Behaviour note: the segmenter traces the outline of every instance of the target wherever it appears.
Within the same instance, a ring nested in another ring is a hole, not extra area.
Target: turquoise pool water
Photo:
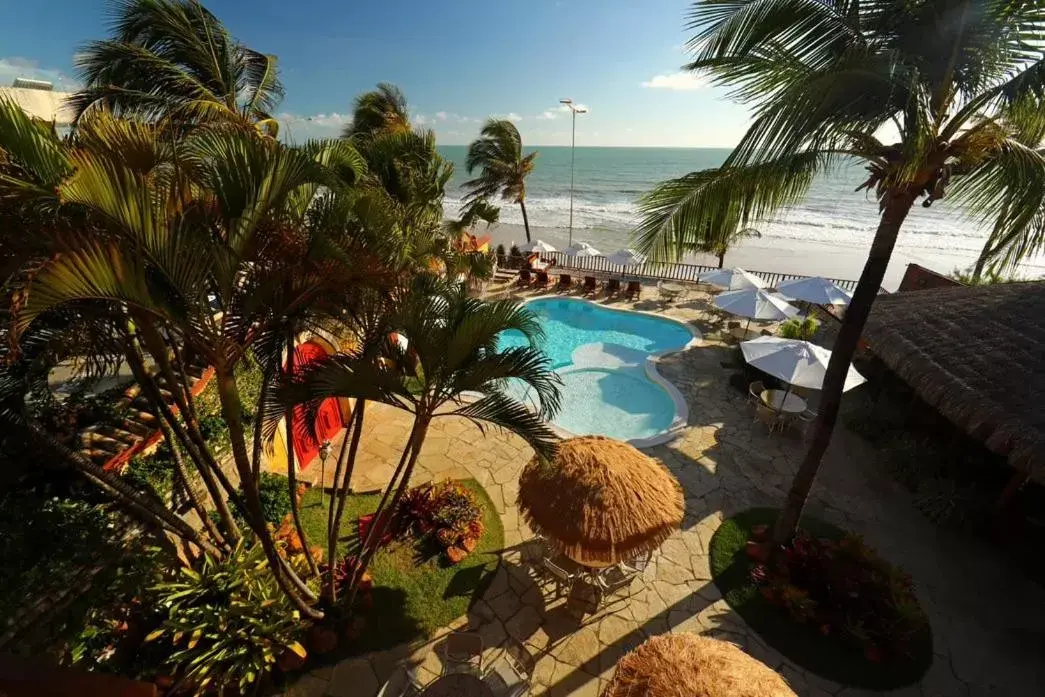
[[[665,390],[646,376],[645,363],[650,354],[684,348],[694,337],[684,325],[671,320],[633,312],[615,310],[581,300],[565,298],[544,298],[528,302],[527,307],[537,315],[545,331],[545,339],[539,347],[548,357],[563,381],[561,410],[554,420],[557,425],[577,435],[599,434],[623,440],[650,438],[668,429],[676,416],[675,402]],[[526,345],[526,339],[519,332],[506,332],[500,339],[499,348]],[[519,385],[515,396],[524,400],[528,398]]]

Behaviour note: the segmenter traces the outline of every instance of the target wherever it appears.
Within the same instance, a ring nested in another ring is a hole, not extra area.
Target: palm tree
[[[248,124],[275,136],[278,126],[271,114],[284,95],[278,74],[276,57],[258,52],[236,41],[220,21],[197,0],[119,0],[112,5],[113,34],[109,39],[89,42],[76,56],[76,66],[84,88],[71,99],[79,119],[91,107],[105,106],[117,114],[169,119],[178,124],[209,122]]]
[[[557,438],[545,423],[559,408],[558,379],[543,353],[532,346],[497,351],[498,336],[506,330],[518,330],[535,343],[543,333],[537,318],[515,300],[488,302],[469,297],[464,286],[421,276],[383,311],[378,330],[370,334],[372,341],[310,365],[303,375],[285,384],[282,398],[287,409],[304,402],[315,407],[329,397],[346,397],[388,404],[413,414],[413,426],[395,472],[383,494],[374,518],[378,523],[372,526],[360,550],[355,580],[361,577],[384,535],[389,517],[380,515],[385,510],[394,511],[407,489],[430,425],[436,419],[455,416],[509,430],[523,438],[540,454],[551,455]],[[532,392],[540,411],[535,412],[505,391],[510,380]],[[406,339],[405,346],[391,336],[390,329]],[[354,463],[354,452],[346,466],[350,470]],[[351,436],[357,447],[358,429]],[[337,527],[327,533],[337,535]]]
[[[720,231],[716,236],[712,238],[711,243],[704,251],[715,254],[718,259],[718,269],[724,268],[724,258],[729,249],[744,239],[749,238],[761,238],[760,231],[752,227],[746,228],[736,228],[732,229],[727,232]]]
[[[1045,27],[1045,5],[994,0],[914,0],[905,3],[809,2],[803,0],[715,0],[693,4],[687,26],[697,32],[688,44],[695,58],[686,68],[707,75],[753,109],[754,122],[721,168],[693,173],[663,184],[644,200],[644,219],[637,231],[641,247],[656,256],[703,242],[704,231],[751,223],[801,199],[818,173],[859,160],[869,172],[863,187],[875,193],[881,215],[869,255],[835,343],[808,452],[796,476],[773,533],[778,544],[791,538],[831,437],[839,409],[844,379],[905,219],[918,199],[926,208],[950,193],[968,212],[992,224],[990,254],[1005,265],[1042,248],[1045,194],[1045,152],[1037,147],[1045,128],[1045,69],[1039,39]],[[889,132],[897,141],[888,145],[875,135]]]
[[[533,169],[537,151],[524,156],[520,132],[510,120],[487,119],[480,133],[480,137],[469,146],[466,158],[466,168],[470,176],[475,169],[481,170],[477,178],[465,182],[465,201],[470,202],[482,199],[490,199],[498,195],[503,199],[520,204],[527,241],[531,241],[531,236],[525,204],[525,178]]]
[[[395,85],[388,83],[379,83],[375,90],[361,94],[356,98],[353,113],[353,120],[344,130],[343,138],[372,137],[381,132],[402,132],[411,130],[408,104],[405,94]]]

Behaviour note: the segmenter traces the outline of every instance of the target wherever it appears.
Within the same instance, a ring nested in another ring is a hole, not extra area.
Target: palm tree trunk
[[[726,252],[725,250],[721,250],[718,254],[718,268],[721,269],[724,267],[724,259]]]
[[[192,507],[196,512],[208,534],[220,545],[225,543],[223,537],[210,517],[202,499],[192,482],[188,469],[183,459],[182,454],[174,435],[167,424],[161,420],[161,431],[171,450],[171,455],[176,474],[183,483]]]
[[[328,523],[328,547],[329,569],[327,595],[331,603],[336,602],[336,587],[334,579],[334,566],[336,559],[336,548],[342,517],[350,488],[365,416],[365,400],[357,399],[353,416],[351,435],[346,433],[335,474],[335,486],[341,480],[341,485],[336,488],[331,504],[332,509],[337,507]],[[338,476],[344,468],[343,479],[339,480]],[[344,445],[348,444],[347,453]]]
[[[309,548],[307,537],[300,518],[297,493],[296,466],[294,448],[294,409],[287,411],[285,418],[285,430],[287,457],[287,478],[290,491],[290,499],[292,519],[311,573],[314,577],[319,575],[318,566]],[[295,345],[295,333],[291,329],[287,335],[287,356],[285,372],[286,376],[292,376],[294,371]],[[325,484],[321,480],[320,487],[320,492]]]
[[[314,620],[323,619],[323,613],[310,606],[291,586],[283,566],[283,561],[276,548],[262,512],[257,484],[253,477],[245,440],[245,432],[242,420],[242,406],[234,375],[226,366],[215,366],[217,389],[222,408],[223,416],[228,426],[233,456],[241,482],[246,519],[261,544],[270,568],[281,590],[294,606],[304,617]]]
[[[985,266],[993,252],[990,238],[988,238],[975,263],[972,274],[972,283],[975,284],[980,280]]]
[[[380,545],[380,541],[388,529],[393,514],[406,491],[426,435],[430,417],[418,415],[403,455],[409,454],[403,475],[388,506],[389,515],[383,517],[376,513],[367,536],[370,544],[362,549],[359,563],[356,568],[347,607],[352,608],[359,580],[362,578]],[[386,498],[394,484],[395,476],[386,491]]]
[[[775,547],[786,543],[793,537],[804,506],[821,465],[822,458],[829,444],[840,407],[845,379],[864,327],[886,272],[899,231],[915,200],[915,195],[907,191],[895,192],[890,190],[869,255],[834,345],[822,389],[818,416],[814,424],[808,451],[794,479],[784,507],[775,523],[773,538]]]
[[[531,236],[525,204],[523,199],[521,197],[518,201],[520,206],[524,222],[524,226],[526,237],[527,242],[531,242]]]

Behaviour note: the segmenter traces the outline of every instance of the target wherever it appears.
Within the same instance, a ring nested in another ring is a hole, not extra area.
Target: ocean
[[[721,165],[730,151],[725,149],[678,148],[578,147],[576,151],[573,224],[574,238],[588,241],[606,252],[629,246],[631,231],[639,219],[635,201],[661,181],[693,171]],[[817,179],[802,203],[756,226],[764,236],[757,244],[768,248],[776,241],[789,240],[868,250],[878,221],[877,203],[871,194],[853,191],[865,179],[863,166],[852,164]],[[948,257],[973,260],[980,251],[988,233],[954,205],[943,199],[928,209],[916,206],[905,223],[896,250],[918,256],[946,253]],[[534,171],[527,179],[527,208],[531,227],[561,231],[556,237],[564,238],[569,219],[570,147],[539,147]],[[446,215],[453,216],[459,212],[463,181],[469,179],[464,167],[466,146],[440,146],[439,151],[456,165],[445,204]],[[523,221],[517,204],[503,203],[500,222],[519,226]]]

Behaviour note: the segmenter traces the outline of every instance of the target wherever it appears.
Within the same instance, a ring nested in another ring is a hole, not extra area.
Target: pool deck
[[[908,494],[875,464],[876,452],[842,427],[838,428],[809,501],[809,512],[865,536],[885,557],[911,572],[934,632],[935,662],[920,683],[888,694],[847,688],[798,668],[768,646],[725,604],[710,578],[707,543],[722,519],[753,506],[779,505],[805,450],[799,438],[771,436],[753,420],[744,395],[728,385],[731,350],[716,338],[725,327],[708,312],[706,297],[692,296],[662,312],[695,325],[707,337],[704,344],[664,358],[660,371],[677,386],[690,405],[688,423],[675,441],[645,450],[665,463],[684,487],[687,511],[682,528],[666,542],[632,597],[579,624],[565,612],[564,603],[534,577],[525,559],[530,535],[516,508],[519,472],[533,453],[520,438],[491,430],[484,435],[471,423],[453,416],[435,421],[424,446],[415,481],[470,476],[484,484],[505,524],[506,548],[494,580],[467,614],[429,640],[351,659],[307,673],[285,692],[295,696],[370,697],[400,664],[416,665],[422,681],[432,681],[442,668],[435,650],[449,631],[466,627],[481,634],[486,648],[484,665],[497,658],[508,635],[520,641],[536,656],[533,695],[599,695],[619,657],[649,636],[670,631],[692,631],[734,642],[782,674],[800,697],[863,697],[885,694],[907,697],[966,697],[1040,694],[1045,677],[1045,591],[1010,568],[981,541],[935,526],[914,509]],[[391,474],[409,429],[408,414],[388,407],[375,407],[369,415],[353,488],[360,491],[383,487]],[[613,303],[613,307],[661,310],[656,299]],[[315,464],[306,474],[319,476]]]

